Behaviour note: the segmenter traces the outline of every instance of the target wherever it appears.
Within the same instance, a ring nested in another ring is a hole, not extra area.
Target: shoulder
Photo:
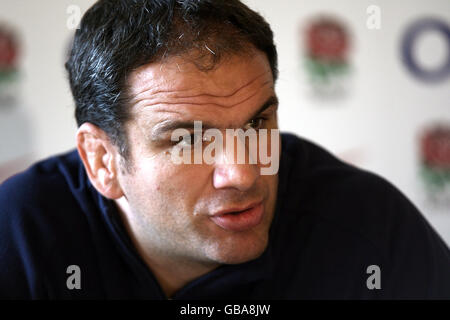
[[[35,164],[25,171],[10,178],[0,185],[0,297],[12,297],[25,298],[29,295],[39,296],[43,286],[44,276],[52,269],[46,264],[55,260],[54,255],[62,251],[54,249],[61,244],[61,239],[67,239],[74,235],[75,230],[83,223],[81,215],[75,214],[80,211],[79,204],[73,195],[74,190],[81,187],[78,180],[78,166],[77,155],[74,151],[66,154],[50,158]]]
[[[363,170],[341,161],[324,149],[317,145],[304,139],[289,135],[286,152],[288,160],[286,168],[290,173],[286,174],[285,201],[290,204],[296,202],[293,208],[300,208],[305,212],[315,212],[315,216],[325,221],[331,221],[336,227],[341,226],[370,238],[383,239],[388,244],[394,230],[399,224],[428,226],[426,221],[417,209],[404,194],[388,181],[379,175]]]
[[[313,211],[322,219],[332,221],[338,225],[344,225],[348,228],[354,227],[368,236],[374,232],[386,234],[390,233],[389,222],[396,220],[408,220],[419,223],[424,222],[422,216],[406,196],[387,180],[378,175],[343,162],[321,147],[305,139],[289,136],[289,142],[286,149],[288,174],[286,174],[285,201],[289,203],[298,199],[298,205],[305,211]],[[374,225],[377,230],[372,230]]]
[[[304,139],[288,136],[284,141],[283,154],[286,158],[285,181],[283,202],[288,209],[284,217],[290,221],[292,226],[298,226],[302,223],[309,225],[310,231],[326,247],[333,247],[338,253],[335,257],[349,255],[353,255],[350,261],[363,261],[362,265],[369,265],[375,261],[382,265],[389,278],[389,284],[384,292],[386,297],[442,297],[444,293],[450,296],[450,250],[417,209],[402,192],[385,179],[373,173],[354,167],[339,160],[322,148]],[[409,281],[407,277],[415,277],[414,281]]]
[[[31,203],[42,202],[48,202],[48,198],[52,197],[51,192],[61,193],[72,184],[77,183],[76,175],[80,165],[76,151],[72,151],[65,154],[49,158],[36,163],[26,170],[11,177],[0,185],[0,202],[5,210],[14,209],[23,206],[27,206]],[[53,198],[57,199],[54,193]]]
[[[37,224],[45,229],[46,225],[37,221],[51,221],[69,213],[64,209],[76,207],[76,199],[73,197],[77,190],[83,189],[86,182],[82,175],[83,173],[76,150],[71,152],[57,156],[38,162],[25,171],[13,176],[0,185],[0,220],[5,223],[12,224],[14,230],[19,227],[25,227],[31,224]]]

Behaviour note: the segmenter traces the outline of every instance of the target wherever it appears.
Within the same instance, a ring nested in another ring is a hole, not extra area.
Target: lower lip
[[[262,203],[238,214],[225,214],[218,216],[211,217],[211,219],[215,224],[224,229],[237,232],[244,231],[248,230],[256,226],[261,223],[263,216],[264,211],[264,207]]]

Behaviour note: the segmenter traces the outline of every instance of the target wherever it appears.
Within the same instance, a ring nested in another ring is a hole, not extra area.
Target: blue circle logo
[[[402,56],[405,64],[412,74],[414,74],[419,79],[430,82],[436,82],[444,80],[450,75],[450,27],[446,22],[433,18],[424,18],[412,24],[407,30],[403,38],[402,45]],[[447,48],[447,57],[444,64],[433,70],[427,69],[420,65],[414,54],[414,45],[421,35],[427,31],[436,31],[443,35],[446,40]]]

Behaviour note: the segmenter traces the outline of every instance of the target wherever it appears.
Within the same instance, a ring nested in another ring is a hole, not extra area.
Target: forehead
[[[158,119],[163,114],[171,113],[180,114],[200,114],[228,112],[244,108],[256,108],[275,91],[271,69],[265,54],[258,51],[250,55],[239,56],[235,55],[225,57],[214,69],[207,71],[202,71],[193,63],[182,57],[173,57],[162,63],[153,63],[145,65],[132,72],[129,78],[129,92],[131,96],[131,114],[156,115]]]

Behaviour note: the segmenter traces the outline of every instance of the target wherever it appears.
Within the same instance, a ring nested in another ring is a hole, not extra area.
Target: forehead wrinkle
[[[216,106],[222,108],[231,108],[243,103],[244,103],[252,98],[258,94],[258,92],[256,92],[245,98],[233,104],[214,103],[208,102],[201,103],[199,102],[189,102],[185,101],[175,102],[170,102],[168,101],[156,103],[151,105],[147,104],[146,106],[159,106],[157,105],[166,106],[171,106],[171,105],[183,107],[181,106]]]
[[[142,89],[142,90],[133,96],[139,99],[139,96],[146,94],[150,95],[165,94],[169,94],[169,95],[173,94],[173,96],[177,98],[196,97],[206,96],[209,97],[224,97],[222,98],[230,97],[234,95],[246,87],[250,86],[260,78],[261,78],[271,71],[265,71],[240,87],[228,94],[224,94],[220,95],[216,94],[200,93],[187,96],[178,96],[178,93],[191,91],[195,92],[197,91],[199,92],[203,89],[199,89],[181,88],[175,91],[168,89],[167,90],[161,89],[158,90],[157,88],[162,86],[156,86],[156,90],[152,90],[155,86],[150,85]]]
[[[179,105],[180,107],[185,106],[207,106],[207,105],[225,108],[230,108],[243,103],[257,95],[264,87],[269,86],[273,89],[273,83],[270,79],[264,82],[255,84],[254,80],[247,85],[247,90],[243,92],[244,86],[234,92],[234,95],[229,96],[217,96],[209,94],[203,94],[194,96],[172,97],[167,97],[163,96],[162,99],[159,95],[148,98],[143,98],[134,104],[134,109],[137,110],[148,107],[164,106],[174,106]],[[252,88],[248,88],[248,86],[253,86]]]
[[[263,77],[271,71],[265,71],[243,85],[239,87],[230,93],[220,94],[214,94],[202,92],[205,89],[201,88],[189,89],[191,88],[180,88],[175,90],[171,89],[166,90],[164,89],[158,89],[162,87],[161,85],[155,87],[150,84],[150,85],[144,88],[139,92],[133,96],[131,102],[136,105],[144,101],[151,102],[158,99],[161,96],[166,99],[185,99],[189,100],[196,99],[204,100],[209,98],[216,99],[225,99],[230,98],[232,99],[235,95],[239,96],[240,92],[248,88],[250,89],[261,77]],[[271,80],[267,80],[260,85],[263,86]],[[184,93],[184,94],[180,95],[180,93]],[[186,103],[190,103],[187,100]],[[237,103],[231,103],[233,105]],[[168,80],[166,84],[167,87]]]

